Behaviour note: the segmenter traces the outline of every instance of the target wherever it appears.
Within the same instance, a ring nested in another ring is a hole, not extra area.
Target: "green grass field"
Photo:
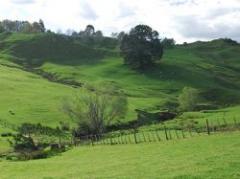
[[[44,123],[50,125],[56,126],[60,121],[69,120],[67,116],[60,112],[62,98],[72,94],[73,90],[71,87],[65,86],[60,84],[54,83],[49,82],[41,77],[18,69],[0,66],[0,72],[1,84],[0,88],[1,94],[0,101],[1,99],[0,108],[0,119],[5,120],[13,124],[17,125],[24,122]]]
[[[0,154],[4,153],[10,150],[11,150],[11,148],[8,142],[5,138],[1,138],[0,136],[0,147],[1,145],[0,150]]]
[[[69,123],[73,127],[76,123],[62,111],[62,105],[65,99],[72,97],[76,93],[80,94],[91,93],[91,89],[98,90],[103,87],[120,89],[126,94],[128,101],[128,112],[122,123],[137,119],[136,109],[141,109],[150,112],[154,112],[164,110],[176,104],[179,95],[184,87],[193,87],[205,94],[204,104],[210,106],[218,106],[213,110],[205,110],[194,112],[187,112],[180,114],[175,119],[164,123],[168,128],[194,124],[197,127],[204,127],[207,118],[212,126],[225,122],[229,124],[240,123],[240,65],[239,61],[240,45],[232,45],[220,40],[208,42],[198,42],[186,45],[179,45],[172,49],[165,50],[163,59],[153,67],[143,73],[132,70],[123,64],[123,60],[119,55],[117,50],[92,48],[58,35],[44,34],[34,34],[30,35],[17,33],[8,34],[2,33],[0,38],[0,134],[13,130],[1,124],[5,123],[17,126],[25,122],[34,123],[39,123],[53,127],[58,126],[60,121]],[[167,141],[126,145],[83,147],[74,148],[57,156],[45,159],[20,162],[0,160],[0,179],[21,179],[29,178],[34,179],[67,178],[172,178],[177,179],[184,178],[240,178],[240,150],[239,131],[229,133],[220,133],[209,136],[201,136],[195,135],[191,138]],[[40,69],[44,73],[50,74],[59,80],[68,80],[83,83],[82,88],[74,88],[69,85],[51,81],[33,72]],[[6,138],[0,137],[0,154],[12,150]],[[162,128],[162,124],[153,124],[140,127],[139,132]],[[163,131],[160,136],[164,138]]]
[[[130,121],[136,119],[136,114],[135,109],[143,109],[147,111],[159,111],[167,108],[169,103],[176,103],[178,95],[185,86],[190,86],[203,91],[209,96],[209,100],[204,102],[207,104],[214,104],[227,111],[225,117],[231,121],[234,117],[239,118],[238,106],[240,99],[240,85],[239,80],[240,76],[239,63],[239,46],[232,46],[220,40],[211,42],[201,43],[194,43],[187,46],[178,46],[173,49],[166,50],[163,58],[159,64],[144,73],[140,73],[132,70],[123,64],[123,59],[113,52],[108,50],[92,49],[57,36],[46,35],[42,34],[38,35],[17,34],[0,35],[1,42],[0,59],[1,64],[21,67],[21,65],[32,64],[32,60],[37,62],[41,60],[41,65],[36,68],[52,74],[59,79],[68,79],[83,83],[85,89],[94,88],[97,90],[100,86],[120,88],[128,96],[128,112],[126,118],[121,121]],[[60,110],[63,98],[74,95],[79,90],[71,88],[67,86],[50,82],[37,75],[18,69],[0,66],[0,76],[2,80],[2,84],[0,88],[2,94],[7,94],[0,96],[0,118],[16,124],[24,122],[39,122],[50,125],[56,125],[61,121],[73,122]],[[206,117],[212,120],[223,117],[223,113],[217,111],[209,113],[187,113],[180,116],[180,121],[191,120],[195,120],[201,124]]]
[[[179,140],[175,140],[156,143],[133,145],[100,146],[90,147],[77,147],[62,154],[48,159],[37,160],[25,162],[10,162],[4,161],[0,162],[0,175],[2,179],[19,179],[32,178],[30,179],[65,178],[67,179],[72,178],[176,178],[197,178],[201,179],[212,178],[234,178],[236,179],[240,177],[240,149],[239,132],[217,134],[210,136],[203,136]]]

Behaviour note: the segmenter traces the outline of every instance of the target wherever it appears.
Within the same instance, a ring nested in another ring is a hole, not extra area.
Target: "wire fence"
[[[73,137],[72,140],[72,144],[76,146],[87,145],[92,145],[90,146],[99,145],[107,145],[128,144],[134,144],[145,143],[158,142],[172,140],[176,140],[188,138],[203,135],[210,135],[219,132],[239,130],[240,128],[240,123],[235,120],[233,121],[235,122],[230,124],[225,121],[224,123],[220,124],[219,122],[216,124],[210,124],[209,120],[207,119],[206,119],[204,127],[197,127],[191,126],[193,127],[179,129],[167,128],[165,125],[163,128],[149,131],[142,131],[134,130],[131,132],[125,132],[111,133],[103,134],[89,135],[78,137]]]
[[[65,145],[78,146],[91,145],[89,146],[102,145],[106,145],[129,144],[134,144],[145,143],[158,142],[172,140],[178,140],[197,136],[204,135],[210,135],[217,132],[229,131],[238,130],[240,129],[240,122],[237,121],[235,117],[231,123],[224,118],[220,120],[215,120],[215,124],[207,119],[205,121],[205,125],[199,126],[194,126],[171,128],[164,125],[160,128],[154,130],[144,131],[140,131],[136,129],[124,131],[119,131],[111,133],[100,134],[80,136],[75,136],[70,133],[72,132],[65,132],[63,136],[62,130],[60,136],[59,133],[54,134],[54,135],[47,130],[40,130],[41,135],[33,135],[34,139],[38,141],[43,141],[47,143],[57,143],[62,146]],[[0,120],[0,126],[16,130],[17,126],[6,121]],[[44,127],[40,129],[45,129]]]

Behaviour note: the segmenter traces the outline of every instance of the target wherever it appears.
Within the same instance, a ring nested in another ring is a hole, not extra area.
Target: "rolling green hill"
[[[13,124],[17,125],[24,122],[44,123],[48,123],[50,125],[54,125],[58,124],[59,120],[66,120],[67,117],[59,112],[61,104],[62,97],[68,95],[72,93],[73,89],[70,87],[55,83],[48,82],[48,81],[38,76],[31,73],[26,72],[19,69],[11,68],[3,66],[0,66],[0,72],[1,84],[0,88],[1,94],[1,101],[0,108],[1,114],[0,119],[5,120]]]
[[[0,118],[14,124],[19,124],[23,122],[39,122],[50,125],[56,125],[61,121],[67,121],[72,122],[61,110],[61,104],[63,99],[77,92],[84,93],[90,91],[90,89],[98,90],[99,86],[112,87],[120,89],[128,96],[128,115],[121,121],[131,121],[136,119],[136,114],[135,109],[140,109],[148,111],[157,111],[167,109],[172,106],[176,105],[178,97],[184,87],[189,86],[200,90],[205,100],[204,103],[208,106],[214,106],[214,109],[219,109],[226,108],[232,120],[233,115],[237,117],[239,114],[231,111],[239,110],[240,98],[240,61],[239,57],[240,53],[240,45],[232,44],[225,40],[221,39],[208,42],[197,42],[186,45],[179,45],[172,49],[166,49],[163,58],[158,64],[143,73],[137,72],[123,65],[123,61],[117,50],[88,47],[75,40],[65,36],[50,34],[37,34],[3,33],[0,36],[0,71],[1,83],[0,90],[2,95],[0,97]],[[201,119],[205,118],[204,114],[197,112],[195,113],[186,113],[179,117],[189,119],[197,118]],[[218,113],[207,113],[209,118],[222,115]],[[82,84],[74,88],[71,87],[70,83],[77,84]]]
[[[128,111],[126,117],[120,120],[124,124],[137,118],[136,109],[152,112],[158,112],[164,110],[177,110],[178,98],[184,87],[191,87],[197,89],[202,98],[201,105],[205,107],[198,111],[181,113],[173,120],[169,120],[165,124],[168,128],[185,125],[197,125],[197,127],[203,127],[207,118],[210,124],[239,122],[240,112],[240,46],[225,39],[220,39],[209,42],[198,42],[182,45],[178,45],[173,48],[165,50],[162,60],[154,66],[143,72],[134,71],[124,64],[117,49],[102,48],[84,45],[81,41],[65,36],[48,33],[40,34],[0,33],[0,133],[13,132],[13,128],[23,123],[38,123],[53,127],[59,126],[60,122],[69,123],[71,127],[77,123],[63,112],[62,107],[64,101],[76,94],[82,95],[94,91],[104,93],[103,87],[120,90],[128,97]],[[199,136],[195,135],[191,139],[189,136],[184,139],[147,143],[89,147],[75,147],[56,156],[44,159],[27,161],[10,161],[0,158],[0,178],[106,178],[239,178],[239,131],[218,133],[208,136],[203,133]],[[0,155],[13,150],[9,144],[8,137],[0,137]],[[149,125],[153,122],[150,118],[149,123],[140,127],[138,131],[142,131],[162,128],[162,123]],[[163,129],[161,134],[165,134]]]

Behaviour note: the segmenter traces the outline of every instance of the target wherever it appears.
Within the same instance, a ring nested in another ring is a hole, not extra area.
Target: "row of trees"
[[[35,22],[31,23],[27,21],[16,21],[6,20],[0,21],[0,33],[3,32],[15,32],[32,33],[37,33],[44,32],[46,31],[44,23],[40,18],[39,22]]]
[[[118,42],[115,38],[107,37],[103,35],[102,31],[98,30],[95,30],[95,27],[92,25],[87,25],[85,29],[79,32],[73,31],[72,30],[68,30],[66,34],[74,39],[79,40],[80,42],[89,46],[92,46],[104,48],[112,48],[112,49],[117,47],[118,43]]]
[[[135,27],[128,33],[123,32],[117,33],[112,33],[112,37],[105,37],[102,32],[103,31],[98,30],[96,31],[93,25],[87,25],[85,29],[81,31],[77,32],[73,30],[67,30],[64,35],[69,36],[78,41],[89,46],[105,48],[115,48],[120,45],[121,54],[123,55],[125,64],[129,65],[135,69],[144,69],[151,65],[155,62],[161,59],[163,52],[163,48],[169,48],[174,47],[175,43],[174,39],[165,38],[161,40],[157,31],[146,25],[139,25]],[[27,21],[16,21],[6,20],[0,21],[0,32],[10,32],[33,33],[42,33],[46,32],[46,29],[43,20],[40,19],[39,22],[35,22],[31,23]],[[51,32],[49,29],[47,32]]]

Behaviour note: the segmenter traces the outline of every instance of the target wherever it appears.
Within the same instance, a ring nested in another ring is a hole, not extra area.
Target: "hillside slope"
[[[27,72],[25,72],[19,69],[11,68],[0,65],[0,76],[1,82],[0,89],[1,93],[0,102],[0,120],[5,120],[13,124],[17,125],[24,122],[44,123],[50,125],[56,126],[60,121],[69,120],[67,116],[60,112],[61,102],[64,96],[68,96],[72,93],[74,89],[70,87],[63,85],[55,83],[50,82],[37,75]]]
[[[198,42],[185,46],[181,45],[165,51],[163,59],[153,67],[144,73],[140,73],[130,69],[123,64],[123,60],[115,51],[108,49],[98,49],[82,45],[80,41],[75,41],[64,36],[49,34],[0,34],[0,63],[5,66],[0,66],[1,85],[0,90],[2,95],[0,97],[1,104],[0,109],[0,117],[13,122],[34,121],[38,122],[51,121],[50,124],[56,124],[60,121],[65,120],[70,120],[58,109],[61,104],[61,99],[76,93],[77,89],[64,85],[49,82],[38,75],[24,71],[28,69],[33,73],[37,70],[59,79],[74,81],[83,84],[82,88],[98,90],[98,86],[109,86],[121,89],[127,95],[129,102],[129,111],[124,121],[128,121],[136,119],[136,114],[135,109],[142,109],[148,111],[156,111],[165,109],[176,105],[177,97],[185,86],[193,87],[200,90],[206,99],[205,103],[223,108],[240,104],[240,46],[231,44],[223,40],[217,40],[210,42]],[[15,114],[9,114],[12,110]]]

